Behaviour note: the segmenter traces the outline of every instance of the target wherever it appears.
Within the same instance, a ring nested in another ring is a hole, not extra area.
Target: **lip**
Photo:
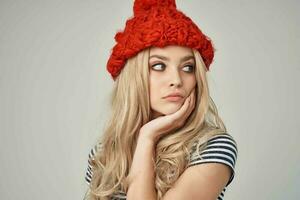
[[[181,101],[183,99],[183,95],[179,92],[173,92],[164,97],[163,98],[169,101],[176,102]]]
[[[170,93],[170,94],[162,98],[175,97],[179,97],[183,98],[183,95],[182,94],[178,92],[173,92],[175,93]]]
[[[172,95],[174,96],[168,96],[163,99],[165,99],[172,102],[178,102],[182,100],[184,98],[182,96],[176,95],[178,96]]]

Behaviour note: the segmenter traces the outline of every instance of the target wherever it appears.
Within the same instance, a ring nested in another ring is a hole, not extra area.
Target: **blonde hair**
[[[104,133],[98,142],[103,146],[102,150],[96,152],[94,158],[91,162],[93,167],[93,174],[89,189],[85,198],[91,200],[107,200],[111,195],[120,191],[126,193],[128,186],[127,177],[132,162],[133,156],[137,141],[137,133],[143,125],[150,121],[149,79],[148,58],[149,60],[150,47],[140,52],[135,56],[127,60],[127,62],[116,80],[111,96],[111,111],[109,119],[104,129]],[[195,108],[187,120],[184,126],[178,129],[172,134],[168,134],[160,138],[156,146],[156,157],[155,162],[156,178],[155,185],[158,199],[161,199],[168,189],[172,187],[175,182],[187,167],[190,160],[190,152],[192,147],[196,142],[198,154],[205,146],[210,138],[215,135],[227,133],[226,128],[219,116],[215,105],[209,94],[205,65],[198,51],[192,49],[196,63],[196,67],[195,74],[197,83],[196,86],[196,103]]]

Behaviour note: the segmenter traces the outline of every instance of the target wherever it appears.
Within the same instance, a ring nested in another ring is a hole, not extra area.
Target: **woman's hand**
[[[169,115],[159,117],[153,120],[152,120],[143,126],[140,130],[139,137],[145,137],[155,142],[156,143],[160,137],[167,133],[184,125],[184,124],[186,120],[189,116],[194,108],[195,100],[195,89],[193,89],[190,95],[186,98],[184,103],[178,111]]]

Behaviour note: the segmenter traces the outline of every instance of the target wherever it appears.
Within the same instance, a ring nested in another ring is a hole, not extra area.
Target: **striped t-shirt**
[[[217,200],[223,200],[225,192],[228,186],[232,181],[235,175],[235,165],[237,158],[238,151],[236,142],[232,136],[226,133],[227,134],[218,135],[214,136],[209,140],[205,149],[200,152],[201,158],[199,156],[196,151],[196,144],[192,147],[190,161],[188,167],[204,163],[222,163],[230,167],[231,171],[231,175],[226,185],[218,196]],[[90,161],[98,150],[102,149],[101,144],[97,144],[97,145],[93,147],[89,153],[88,165],[85,176],[85,182],[89,185],[91,181],[93,172],[92,171],[92,167]],[[126,199],[126,193],[122,192],[114,194],[111,200],[122,200]]]

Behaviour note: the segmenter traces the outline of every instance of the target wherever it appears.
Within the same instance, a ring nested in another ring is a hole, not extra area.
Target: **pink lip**
[[[183,97],[183,95],[179,92],[174,92],[172,93],[171,93],[164,97],[163,98],[171,97],[175,97],[180,96],[178,97]]]
[[[164,98],[167,100],[173,102],[177,102],[182,100],[183,98],[183,97],[176,95],[178,96],[169,96]]]

